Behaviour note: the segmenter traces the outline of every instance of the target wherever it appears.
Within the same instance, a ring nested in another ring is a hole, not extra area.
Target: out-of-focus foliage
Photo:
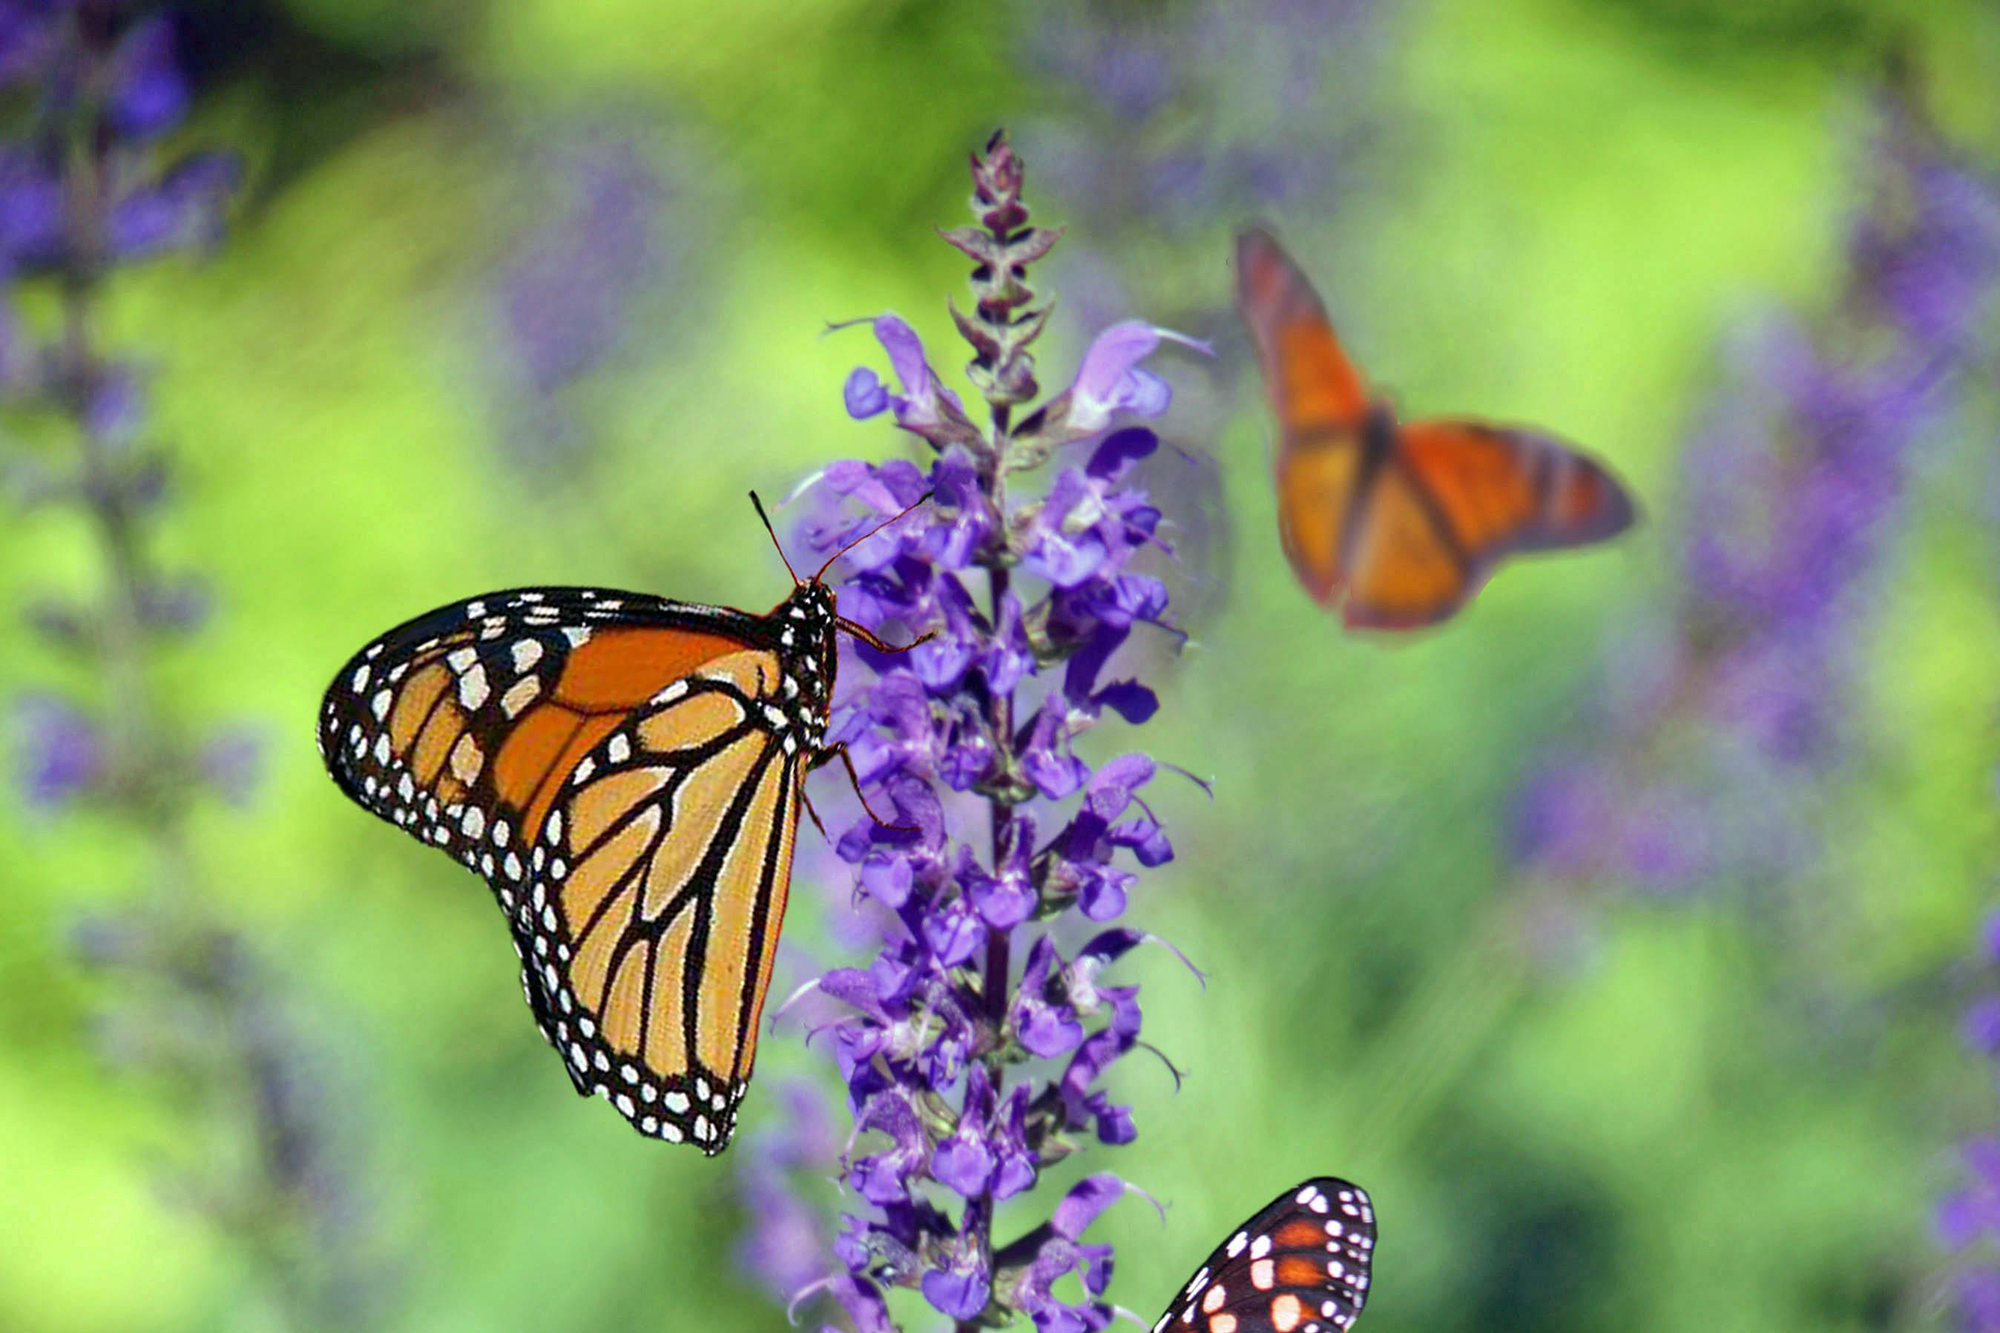
[[[1685,454],[1747,314],[1832,307],[1867,169],[1880,71],[1915,70],[1939,129],[1970,162],[2000,162],[2000,18],[1971,0],[1738,6],[1715,0],[1467,0],[1049,5],[508,0],[452,5],[222,0],[189,5],[180,30],[197,94],[176,146],[233,146],[248,176],[215,256],[118,275],[103,292],[99,337],[148,367],[153,432],[172,445],[176,494],[154,543],[162,565],[205,572],[219,615],[153,664],[157,693],[187,719],[250,718],[270,740],[249,811],[196,807],[186,837],[207,897],[294,998],[284,1018],[335,1060],[333,1122],[354,1142],[380,1328],[774,1328],[783,1316],[734,1258],[745,1219],[732,1161],[660,1148],[577,1101],[522,1010],[504,930],[481,885],[347,805],[318,769],[311,720],[327,675],[362,641],[405,616],[486,587],[590,582],[762,608],[788,584],[741,494],[783,494],[821,463],[883,448],[839,403],[861,334],[821,335],[826,322],[895,309],[943,348],[963,260],[930,233],[962,215],[965,153],[1005,123],[1027,163],[1038,219],[1072,223],[1048,355],[1068,365],[1102,316],[1187,317],[1220,340],[1217,369],[1161,425],[1217,519],[1180,577],[1211,587],[1145,749],[1213,780],[1216,799],[1165,795],[1179,859],[1148,878],[1135,912],[1209,973],[1204,992],[1163,952],[1121,961],[1185,1079],[1134,1059],[1109,1079],[1143,1130],[1119,1168],[1170,1206],[1110,1212],[1091,1234],[1120,1246],[1111,1297],[1149,1320],[1221,1231],[1289,1180],[1333,1170],[1371,1188],[1383,1237],[1366,1327],[1779,1333],[1947,1327],[1950,1258],[1931,1236],[1931,1204],[1961,1179],[1954,1144],[2000,1119],[1990,1068],[1960,1047],[1960,1008],[1986,982],[1966,960],[2000,872],[1993,792],[2000,651],[1994,391],[1980,379],[1917,453],[1851,638],[1841,758],[1813,778],[1820,852],[1772,893],[1651,895],[1538,881],[1509,858],[1516,799],[1540,756],[1596,746],[1606,707],[1646,682],[1645,628],[1684,595]],[[1404,644],[1345,637],[1293,585],[1275,543],[1264,415],[1226,311],[1228,237],[1247,214],[1273,222],[1317,278],[1352,350],[1403,407],[1533,420],[1591,446],[1630,479],[1649,520],[1611,550],[1513,565],[1450,627]],[[148,847],[118,821],[34,804],[18,784],[0,806],[0,1327],[71,1330],[269,1328],[245,1251],[161,1182],[189,1127],[172,1097],[107,1065],[90,1027],[118,983],[77,965],[70,927],[129,900]],[[93,688],[74,663],[14,626],[42,599],[100,586],[100,542],[73,510],[8,508],[0,529],[0,670],[10,763],[32,748],[14,697]],[[848,888],[807,829],[777,990],[856,955],[836,927]],[[778,1127],[786,1077],[824,1072],[784,1024],[765,1041],[744,1132]],[[0,461],[61,459],[57,424],[6,417]],[[845,810],[836,772],[814,778],[814,800]]]

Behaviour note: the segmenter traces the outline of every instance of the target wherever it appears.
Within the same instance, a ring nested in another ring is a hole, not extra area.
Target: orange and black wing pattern
[[[1428,626],[1451,616],[1480,586],[1497,563],[1510,554],[1588,545],[1617,535],[1632,524],[1635,509],[1626,493],[1602,465],[1567,444],[1535,432],[1468,421],[1435,420],[1396,426],[1375,473],[1373,486],[1355,521],[1346,573],[1345,621],[1351,625],[1395,630]]]
[[[611,590],[548,588],[495,593],[443,607],[393,630],[355,655],[327,689],[318,732],[323,757],[338,786],[360,805],[465,864],[489,883],[510,923],[529,1006],[580,1093],[604,1096],[642,1133],[718,1153],[728,1141],[754,1058],[757,1029],[786,900],[804,773],[819,760],[833,672],[831,601],[815,583],[765,617]]]
[[[1258,1211],[1208,1257],[1153,1328],[1153,1333],[1184,1330],[1194,1333],[1347,1333],[1366,1303],[1376,1237],[1373,1205],[1364,1189],[1336,1177],[1308,1179]]]
[[[1370,409],[1364,381],[1343,352],[1318,295],[1299,268],[1268,233],[1252,229],[1238,236],[1236,259],[1236,301],[1255,348],[1267,390],[1280,426],[1275,472],[1281,542],[1298,578],[1318,601],[1331,601],[1341,585],[1343,533],[1363,478],[1363,436]]]
[[[1605,468],[1571,446],[1531,431],[1446,419],[1399,426],[1386,406],[1369,400],[1364,382],[1340,349],[1322,304],[1303,272],[1266,232],[1251,229],[1238,238],[1236,302],[1254,341],[1280,427],[1276,477],[1281,542],[1302,584],[1321,603],[1340,606],[1348,626],[1408,630],[1442,622],[1463,605],[1500,560],[1509,554],[1589,544],[1615,535],[1633,522],[1633,503]]]

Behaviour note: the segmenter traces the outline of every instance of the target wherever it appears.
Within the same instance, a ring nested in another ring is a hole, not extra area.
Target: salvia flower
[[[28,624],[90,681],[73,699],[50,688],[23,695],[7,711],[21,794],[56,818],[78,804],[119,823],[151,854],[145,889],[81,922],[68,940],[71,958],[110,977],[113,1000],[97,1020],[100,1054],[119,1073],[145,1072],[194,1103],[190,1115],[217,1133],[196,1136],[166,1169],[177,1196],[244,1247],[283,1324],[328,1328],[358,1320],[373,1291],[356,1260],[360,1212],[330,1108],[349,1104],[327,1091],[323,1060],[288,1019],[278,972],[261,964],[243,935],[223,924],[199,887],[187,852],[190,806],[208,794],[247,801],[257,784],[257,729],[236,720],[190,728],[171,715],[155,682],[155,650],[163,639],[190,637],[207,617],[205,585],[154,565],[152,528],[172,497],[166,450],[154,440],[139,368],[111,358],[96,340],[103,289],[126,264],[213,243],[239,172],[233,154],[199,153],[168,160],[159,147],[190,105],[168,18],[154,6],[122,0],[44,0],[0,5],[0,75],[27,113],[0,141],[0,405],[62,423],[66,458],[3,459],[10,495],[37,509],[67,506],[87,513],[106,577],[89,598],[38,600]],[[24,284],[53,288],[62,328],[51,335],[9,315]]]
[[[790,1082],[778,1090],[785,1111],[780,1126],[750,1136],[738,1175],[739,1195],[752,1226],[737,1250],[739,1263],[774,1297],[784,1302],[822,1277],[826,1268],[824,1254],[829,1239],[826,1221],[801,1189],[800,1182],[815,1175],[823,1177],[834,1173],[840,1146],[828,1107],[816,1088],[802,1082]]]
[[[1978,1134],[1959,1145],[1958,1154],[1962,1165],[1961,1182],[1938,1203],[1934,1216],[1934,1231],[1941,1245],[1953,1256],[1955,1267],[1952,1277],[1959,1327],[1969,1333],[1995,1333],[2000,1330],[2000,1139]],[[1978,1054],[1990,1059],[2000,1052],[2000,994],[1987,993],[1975,998],[1964,1013],[1962,1032],[1967,1044]],[[1987,919],[1976,964],[1980,972],[1991,979],[2000,967],[2000,912]]]
[[[102,776],[102,737],[96,724],[76,706],[57,694],[26,694],[16,702],[13,719],[17,735],[18,788],[29,805],[46,809],[63,807],[98,784]]]
[[[1739,339],[1728,358],[1735,370],[1682,453],[1685,476],[1679,533],[1687,590],[1673,619],[1640,630],[1643,688],[1607,712],[1613,745],[1599,752],[1547,756],[1520,796],[1516,828],[1518,858],[1540,874],[1674,888],[1776,873],[1816,856],[1814,779],[1843,753],[1858,637],[1865,628],[1912,470],[1950,434],[1941,428],[1964,402],[1969,373],[1990,361],[2000,275],[2000,183],[1963,164],[1904,108],[1889,104],[1869,163],[1870,194],[1849,231],[1846,283],[1838,306],[1811,319],[1778,314]]]
[[[1159,438],[1142,424],[1166,412],[1172,391],[1151,362],[1164,343],[1199,344],[1140,321],[1117,322],[1090,343],[1072,383],[1041,404],[1030,347],[1047,316],[1025,278],[1056,234],[1028,223],[1019,160],[999,135],[973,161],[975,225],[945,238],[976,261],[973,313],[951,310],[974,354],[966,376],[988,406],[984,426],[936,370],[914,328],[893,314],[867,320],[889,369],[857,368],[840,391],[849,415],[884,416],[927,448],[930,464],[837,462],[818,476],[804,537],[814,549],[832,554],[914,504],[910,517],[863,540],[844,556],[841,610],[892,642],[926,632],[934,637],[903,654],[856,649],[874,676],[836,709],[830,739],[847,745],[870,807],[836,840],[864,908],[880,922],[881,947],[868,966],[833,969],[817,986],[842,1012],[824,1038],[845,1083],[854,1128],[840,1164],[853,1204],[833,1248],[841,1267],[806,1288],[835,1296],[859,1330],[895,1328],[882,1293],[903,1286],[960,1329],[1025,1313],[1043,1330],[1104,1328],[1111,1253],[1080,1238],[1092,1217],[1127,1188],[1109,1173],[1092,1176],[1011,1241],[993,1234],[995,1204],[1032,1194],[1048,1164],[1090,1145],[1130,1142],[1139,1120],[1101,1086],[1106,1070],[1137,1047],[1143,1019],[1137,986],[1112,984],[1115,961],[1150,935],[1110,924],[1134,901],[1140,870],[1170,861],[1173,848],[1143,797],[1162,769],[1142,753],[1097,760],[1080,738],[1107,719],[1143,723],[1158,707],[1152,690],[1114,667],[1135,633],[1174,643],[1164,584],[1150,570],[1170,553],[1140,475]],[[1015,478],[1049,460],[1057,465],[1045,488],[1022,489]],[[1066,1304],[1051,1289],[1066,1273],[1080,1274],[1084,1300]]]

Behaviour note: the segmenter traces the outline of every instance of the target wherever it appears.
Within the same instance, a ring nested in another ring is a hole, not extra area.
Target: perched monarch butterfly
[[[1251,1216],[1200,1265],[1177,1299],[1153,1326],[1153,1333],[1165,1333],[1169,1326],[1207,1333],[1346,1333],[1366,1303],[1376,1236],[1374,1212],[1368,1194],[1359,1186],[1331,1176],[1304,1181]]]
[[[1340,604],[1348,626],[1399,629],[1431,625],[1449,617],[1476,591],[1497,561],[1512,553],[1577,546],[1604,540],[1628,528],[1635,514],[1630,498],[1602,466],[1559,440],[1531,431],[1454,418],[1398,424],[1388,404],[1370,398],[1364,380],[1343,353],[1317,294],[1303,273],[1269,234],[1253,228],[1238,236],[1236,255],[1236,303],[1254,343],[1281,429],[1276,471],[1281,542],[1302,585],[1324,605]]]
[[[642,1133],[716,1154],[727,1145],[752,1069],[759,1023],[785,907],[805,774],[845,751],[824,741],[835,675],[837,630],[895,652],[866,629],[840,616],[822,568],[764,616],[615,590],[552,587],[491,593],[442,607],[392,630],[354,655],[326,691],[317,737],[328,772],[354,802],[473,868],[490,884],[509,920],[527,1002],[580,1094],[603,1095]]]

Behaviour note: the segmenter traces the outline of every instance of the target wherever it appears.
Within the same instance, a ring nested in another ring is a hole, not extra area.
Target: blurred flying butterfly
[[[1586,545],[1613,537],[1633,522],[1634,505],[1603,466],[1559,440],[1530,430],[1450,418],[1398,423],[1388,404],[1371,398],[1361,376],[1342,351],[1316,291],[1272,236],[1254,228],[1239,235],[1236,253],[1236,304],[1254,342],[1280,428],[1276,475],[1281,542],[1300,582],[1323,605],[1340,604],[1348,626],[1405,630],[1444,621],[1468,599],[1502,558],[1515,553]]]
[[[359,805],[472,868],[489,883],[509,921],[528,1005],[580,1094],[604,1096],[643,1134],[717,1154],[727,1145],[747,1085],[783,914],[806,773],[845,751],[824,743],[841,631],[894,652],[866,629],[840,616],[822,569],[764,615],[613,590],[553,587],[490,593],[444,606],[390,631],[355,654],[327,689],[317,734],[322,757],[337,785]]]
[[[1366,1303],[1376,1236],[1375,1218],[1369,1195],[1359,1186],[1335,1177],[1309,1179],[1268,1204],[1246,1221],[1205,1260],[1153,1328],[1153,1333],[1167,1333],[1168,1328],[1205,1333],[1346,1333]]]

